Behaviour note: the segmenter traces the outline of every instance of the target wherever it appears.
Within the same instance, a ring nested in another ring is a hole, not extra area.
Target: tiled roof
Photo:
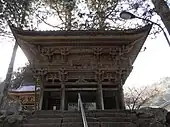
[[[151,29],[152,25],[150,24],[148,25],[147,25],[139,29],[133,29],[117,30],[77,30],[63,31],[65,30],[61,31],[39,31],[27,30],[23,30],[19,28],[15,27],[11,27],[11,30],[16,34],[18,34],[24,36],[86,36],[86,35],[90,36],[103,35],[107,36],[112,35],[134,35],[144,32],[149,31],[147,30]]]
[[[30,83],[26,83],[26,84],[21,85],[19,88],[10,90],[10,92],[34,92],[35,91],[35,84]],[[37,87],[36,89],[38,90],[41,88]]]

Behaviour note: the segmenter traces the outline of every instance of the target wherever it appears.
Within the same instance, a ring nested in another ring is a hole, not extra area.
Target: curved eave
[[[133,29],[117,30],[78,30],[62,31],[37,31],[27,30],[23,30],[19,28],[13,27],[11,27],[11,30],[17,34],[24,36],[83,36],[90,35],[88,36],[104,35],[104,36],[109,35],[121,35],[121,36],[126,34],[127,35],[134,35],[148,31],[151,27],[152,25],[150,24],[148,25],[147,25],[141,28],[137,29]]]
[[[23,30],[15,27],[11,27],[11,29],[15,37],[23,40],[27,42],[42,42],[40,43],[47,42],[55,42],[59,41],[61,44],[61,42],[72,41],[78,41],[80,42],[87,41],[91,42],[96,41],[102,41],[102,40],[106,42],[111,41],[113,42],[114,41],[126,42],[133,41],[146,35],[150,30],[152,25],[148,25],[144,27],[139,29],[118,30],[110,30],[106,31],[94,30],[89,31],[83,30],[62,31],[37,31]]]

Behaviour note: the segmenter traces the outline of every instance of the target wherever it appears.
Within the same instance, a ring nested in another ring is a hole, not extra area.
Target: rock
[[[151,123],[149,127],[165,127],[164,124],[157,122],[153,122],[155,123]]]
[[[4,102],[2,107],[1,105],[2,109],[0,111],[0,127],[21,127],[23,122],[24,120],[25,122],[25,116],[26,116],[22,110],[21,109],[21,103],[20,105],[19,101],[16,101],[10,98],[5,98],[6,100]]]
[[[7,115],[17,114],[22,110],[22,106],[20,102],[18,100],[14,100],[14,99],[8,96],[6,98],[5,96],[3,103],[1,107],[1,110],[7,111],[6,112]]]
[[[168,114],[167,110],[160,108],[155,108],[145,107],[147,108],[142,108],[136,112],[137,118],[138,116],[137,125],[141,126],[158,127],[164,127],[166,122],[167,112]]]
[[[24,120],[25,122],[25,118],[24,115],[16,115],[18,114],[9,115],[3,114],[5,115],[1,115],[0,118],[0,127],[22,127],[22,124]]]
[[[137,114],[144,113],[142,114],[147,114],[149,118],[150,117],[153,116],[155,120],[156,121],[160,121],[158,122],[165,123],[166,122],[166,118],[168,111],[166,109],[160,108],[153,108],[147,107],[145,108],[141,108],[137,113]]]

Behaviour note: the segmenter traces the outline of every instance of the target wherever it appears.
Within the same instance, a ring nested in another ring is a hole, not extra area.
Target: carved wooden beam
[[[68,72],[64,69],[66,68],[61,68],[59,71],[59,79],[62,83],[63,82],[67,81],[68,77],[67,79]]]
[[[104,71],[99,69],[100,70],[96,70],[95,73],[95,80],[98,82],[102,82],[104,78],[104,74],[105,72]]]
[[[103,48],[99,47],[101,48],[95,48],[93,49],[94,53],[95,56],[97,60],[99,60],[102,53]]]

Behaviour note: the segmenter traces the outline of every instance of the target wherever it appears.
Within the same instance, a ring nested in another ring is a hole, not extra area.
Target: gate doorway
[[[96,99],[97,101],[96,95],[96,91],[67,91],[66,94],[66,110],[72,111],[77,110],[78,110],[78,93],[80,93],[83,104],[85,110],[96,110]]]

